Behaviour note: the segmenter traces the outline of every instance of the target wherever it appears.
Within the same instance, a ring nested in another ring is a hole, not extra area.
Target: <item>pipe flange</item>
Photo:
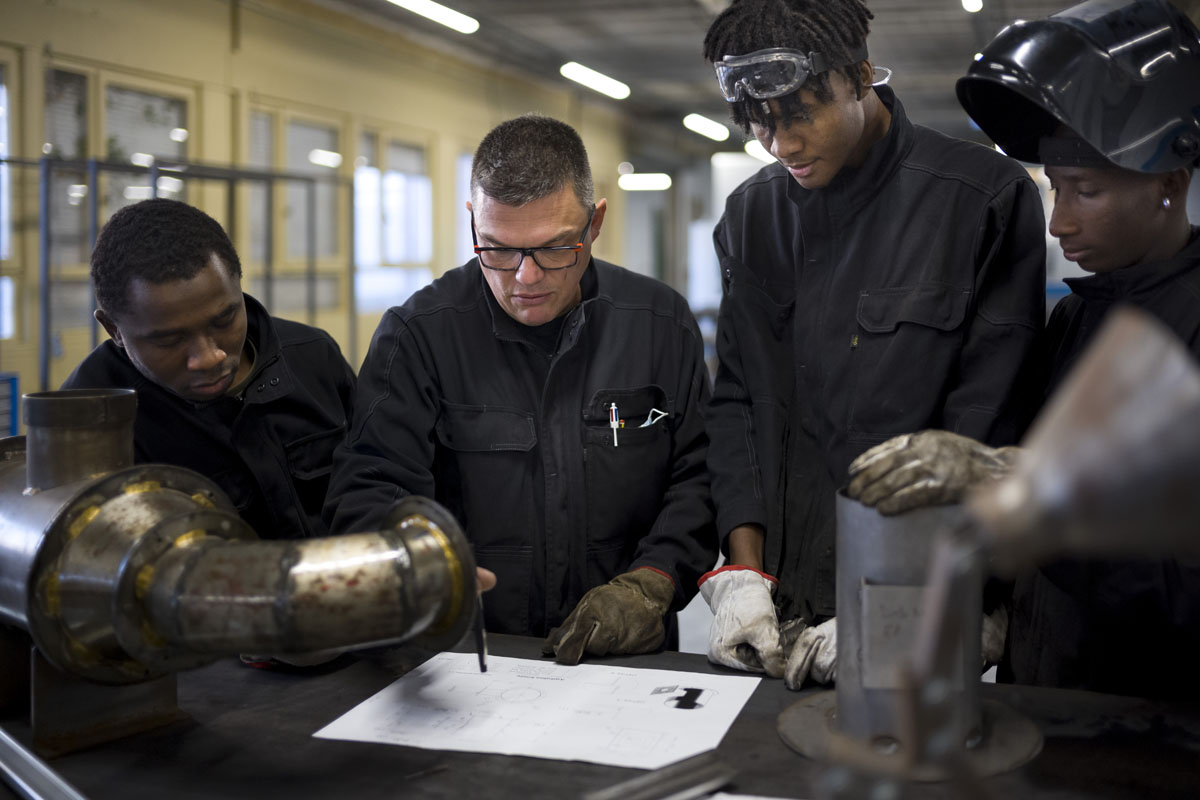
[[[423,496],[411,495],[399,501],[384,519],[383,530],[398,530],[415,520],[435,541],[447,565],[452,592],[444,612],[431,626],[412,640],[414,645],[439,651],[449,649],[458,643],[472,626],[476,613],[476,568],[470,543],[452,514],[440,504]]]
[[[176,548],[206,547],[232,540],[253,541],[258,538],[248,524],[235,514],[212,507],[167,518],[158,523],[134,544],[123,564],[113,603],[113,622],[116,636],[123,649],[158,675],[197,667],[211,662],[214,655],[195,652],[184,646],[169,641],[167,632],[157,630],[152,624],[143,601],[155,580],[162,577],[155,569],[164,554]]]

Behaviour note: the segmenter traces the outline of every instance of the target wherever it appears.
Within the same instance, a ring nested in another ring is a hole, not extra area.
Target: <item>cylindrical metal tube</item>
[[[841,494],[837,498],[837,726],[841,733],[872,743],[881,753],[916,744],[903,742],[900,721],[895,717],[902,684],[901,670],[908,660],[918,626],[930,558],[936,536],[960,524],[964,514],[959,506],[930,507],[888,517]],[[977,568],[969,580],[969,609],[964,609],[960,668],[949,690],[958,696],[963,730],[978,734],[980,725],[979,677],[981,664],[982,576]]]
[[[462,560],[462,545],[422,514],[416,514],[384,531],[313,540],[258,542],[203,541],[169,551],[155,563],[155,574],[144,603],[152,627],[168,641],[185,642],[192,651],[214,653],[293,653],[368,646],[400,641],[423,632],[464,627],[473,610],[474,570],[469,554]]]
[[[23,416],[27,431],[26,489],[40,491],[124,468],[133,465],[133,426],[136,413],[136,391],[125,389],[82,389],[28,394],[23,396]]]
[[[454,644],[468,628],[474,615],[475,568],[469,544],[449,513],[432,501],[412,496],[398,503],[379,532],[301,541],[258,541],[217,486],[195,472],[167,465],[131,465],[135,393],[87,391],[25,395],[28,436],[0,440],[0,620],[28,630],[39,651],[59,669],[102,683],[134,683],[200,665],[221,654],[306,652],[387,644],[420,636],[425,647],[440,649]]]

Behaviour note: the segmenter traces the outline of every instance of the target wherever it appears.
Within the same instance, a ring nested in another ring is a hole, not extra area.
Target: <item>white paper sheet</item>
[[[545,661],[490,656],[487,673],[480,673],[475,653],[440,653],[313,735],[320,738],[388,743],[429,749],[499,753],[653,769],[716,748],[759,682],[759,678],[585,664],[571,667]]]

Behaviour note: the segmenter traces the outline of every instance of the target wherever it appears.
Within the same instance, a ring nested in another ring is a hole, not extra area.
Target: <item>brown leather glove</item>
[[[561,626],[552,630],[543,644],[543,654],[554,656],[558,664],[577,665],[585,653],[596,656],[650,652],[661,646],[665,637],[664,618],[675,596],[674,581],[654,569],[640,568],[619,575],[606,584],[595,587],[585,594],[576,607]]]
[[[959,502],[968,489],[982,482],[1001,478],[1010,470],[1019,451],[1016,447],[992,448],[968,437],[941,430],[928,430],[917,433],[897,436],[864,452],[850,464],[847,494],[865,505],[876,507],[881,514],[890,515],[922,507]]]

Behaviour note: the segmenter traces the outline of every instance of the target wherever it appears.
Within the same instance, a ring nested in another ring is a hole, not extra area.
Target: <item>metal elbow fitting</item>
[[[82,390],[25,395],[25,419],[29,435],[0,441],[0,621],[27,630],[41,653],[60,670],[110,685],[135,683],[208,663],[220,655],[343,650],[402,641],[423,634],[425,647],[440,649],[453,645],[468,628],[474,615],[475,569],[470,547],[451,515],[431,500],[412,496],[399,503],[378,532],[300,541],[259,541],[215,483],[189,470],[165,465],[132,465],[132,429],[137,396],[127,390]]]

